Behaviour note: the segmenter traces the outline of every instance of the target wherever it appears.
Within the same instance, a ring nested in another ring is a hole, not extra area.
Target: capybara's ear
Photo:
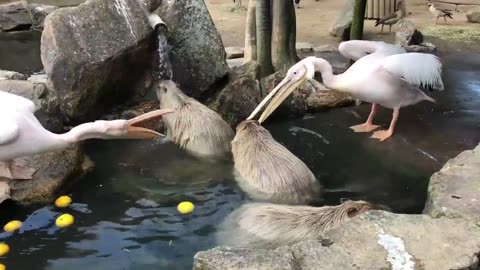
[[[350,207],[347,211],[348,218],[349,217],[351,218],[357,215],[358,213],[358,209],[357,209],[354,207]]]

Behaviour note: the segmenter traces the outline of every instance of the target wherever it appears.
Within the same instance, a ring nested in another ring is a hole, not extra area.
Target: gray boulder
[[[180,88],[188,95],[197,98],[202,94],[209,89],[211,85],[228,73],[228,66],[225,61],[226,57],[226,53],[220,36],[216,29],[203,0],[186,0],[182,1],[163,1],[157,12],[162,19],[167,23],[169,32],[169,42],[172,52],[172,57],[171,57],[174,81],[180,84]]]
[[[425,42],[419,45],[410,45],[403,48],[405,48],[407,52],[412,52],[429,53],[433,53],[437,51],[437,49],[435,45],[429,42]]]
[[[32,20],[29,13],[24,5],[21,1],[17,1],[19,2],[14,2],[0,5],[0,31],[7,31],[24,30],[29,29],[32,24]]]
[[[46,18],[41,41],[41,57],[48,79],[49,87],[58,93],[61,109],[70,122],[78,122],[91,120],[99,116],[102,111],[106,111],[114,104],[122,101],[133,94],[131,87],[151,65],[153,47],[152,30],[148,24],[145,7],[136,0],[92,0],[75,7],[57,9]]]
[[[232,69],[229,75],[229,80],[226,86],[222,89],[213,97],[207,101],[207,105],[220,114],[224,119],[228,123],[234,128],[242,121],[246,119],[257,106],[260,102],[285,76],[285,71],[280,71],[275,73],[260,80],[260,68],[257,62],[251,61]],[[317,112],[336,107],[346,106],[354,104],[354,100],[347,94],[335,91],[328,90],[323,84],[316,82],[306,82],[289,97],[274,113],[275,117],[295,117],[302,116],[308,112]]]
[[[423,41],[423,35],[420,31],[416,30],[416,28],[415,24],[411,21],[407,19],[402,19],[396,24],[395,31],[395,44],[399,45],[403,47],[406,47],[410,45],[420,45]]]
[[[0,70],[0,80],[24,80],[27,78],[26,75],[16,72],[12,71]]]
[[[311,82],[307,81],[290,95],[279,107],[275,113],[275,115],[284,117],[299,116],[306,114],[308,112],[317,112],[332,108],[353,105],[354,101],[350,95],[341,92],[328,90],[324,85],[315,81]],[[274,89],[274,87],[280,83],[286,75],[286,71],[279,71],[262,79],[262,88],[268,93]]]
[[[334,36],[342,38],[342,40],[346,40],[349,38],[350,30],[353,18],[354,0],[346,0],[345,4],[341,10],[338,14],[336,19],[334,23],[329,29],[329,33]]]
[[[478,266],[478,252],[480,241],[480,227],[473,223],[469,223],[465,221],[445,218],[435,219],[425,215],[401,215],[378,211],[372,211],[358,216],[341,228],[334,229],[326,233],[326,237],[334,242],[329,248],[337,255],[331,259],[325,256],[315,257],[317,264],[324,264],[327,260],[336,261],[340,265],[345,264],[350,267],[342,269],[396,269],[401,266],[405,269],[473,269]],[[308,258],[310,253],[317,255],[316,251],[309,248],[303,249],[300,243],[295,252],[297,258],[307,257],[302,261],[313,266],[313,257]],[[299,250],[303,250],[304,255],[300,257]]]
[[[446,269],[477,269],[479,262],[478,254],[480,245],[480,227],[475,223],[460,219],[432,218],[426,215],[402,215],[379,211],[370,211],[354,218],[340,227],[326,232],[325,236],[328,240],[313,240],[301,242],[289,247],[282,247],[272,251],[260,250],[217,248],[204,252],[200,252],[195,256],[194,269],[282,269],[325,270],[336,269],[340,270],[373,269],[423,269],[427,270]]]
[[[32,29],[35,30],[42,31],[44,26],[44,21],[46,17],[47,16],[55,10],[59,8],[58,7],[50,5],[36,4],[29,4],[27,8],[28,8],[31,15],[32,23]]]
[[[480,219],[480,181],[478,177],[480,174],[480,145],[475,148],[476,149],[464,151],[456,157],[448,161],[439,172],[435,173],[431,178],[429,184],[427,201],[425,206],[424,213],[431,215],[433,217],[440,217],[444,216],[452,218]]]
[[[260,68],[257,62],[249,62],[244,65],[233,69],[232,70],[229,76],[229,82],[226,87],[221,90],[208,104],[209,107],[218,112],[227,123],[228,123],[234,128],[242,121],[246,119],[259,103],[261,100],[260,91],[260,85],[258,81],[260,77]]]
[[[70,184],[73,180],[77,179],[90,170],[93,165],[85,156],[79,147],[72,147],[63,151],[53,152],[17,159],[16,162],[23,165],[33,168],[37,170],[32,180],[28,180],[10,181],[9,183],[11,190],[11,198],[18,203],[25,205],[44,203],[48,203],[54,200],[56,195],[65,185]]]
[[[229,59],[243,58],[244,56],[244,48],[242,47],[227,47],[225,48],[226,54],[226,58]]]
[[[219,247],[211,250],[200,252],[195,255],[194,260],[195,260],[193,270],[226,270],[224,269],[234,270],[240,269],[247,270],[290,270],[295,269],[295,259],[292,253],[285,248],[281,248],[277,250],[260,250],[238,249],[233,249],[226,247]]]
[[[480,7],[475,8],[470,9],[466,12],[466,16],[468,21],[474,23],[480,23]]]

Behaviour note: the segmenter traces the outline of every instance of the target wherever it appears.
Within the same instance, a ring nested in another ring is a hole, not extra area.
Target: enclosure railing
[[[365,19],[370,20],[374,20],[382,18],[391,14],[395,12],[397,6],[398,0],[367,0]]]

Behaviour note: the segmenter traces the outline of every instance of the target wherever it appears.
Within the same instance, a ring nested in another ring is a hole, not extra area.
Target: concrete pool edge
[[[421,215],[397,214],[380,211],[372,211],[358,216],[340,227],[326,232],[324,240],[310,240],[272,250],[259,250],[224,247],[219,247],[199,252],[195,255],[193,269],[197,270],[214,269],[401,269],[451,269],[476,269],[479,265],[480,241],[480,182],[478,178],[480,167],[480,145],[472,150],[466,150],[447,162],[439,172],[433,174],[429,183],[427,204]]]

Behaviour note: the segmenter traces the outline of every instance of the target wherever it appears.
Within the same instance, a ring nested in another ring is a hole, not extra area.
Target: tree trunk
[[[260,70],[262,77],[266,76],[273,73],[273,68],[271,58],[271,22],[270,18],[271,14],[270,5],[270,0],[256,0],[256,23],[257,45],[257,60],[260,65]]]
[[[247,61],[257,61],[257,49],[256,26],[256,0],[250,0],[249,3],[247,14],[246,24],[245,37],[244,60]]]
[[[296,36],[296,24],[295,11],[293,1],[289,0],[283,0],[279,1],[273,1],[272,14],[272,60],[275,70],[287,69],[296,63],[297,57],[295,48]]]
[[[361,40],[363,37],[364,19],[367,0],[354,0],[355,2],[353,13],[353,17],[351,29],[350,34],[350,40]]]

